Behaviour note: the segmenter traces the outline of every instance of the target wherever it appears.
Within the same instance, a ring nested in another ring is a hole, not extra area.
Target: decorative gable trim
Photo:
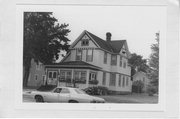
[[[70,57],[71,52],[70,52],[67,54],[66,55],[60,62],[64,62],[64,59],[65,61],[68,57],[69,55]]]
[[[100,47],[88,33],[85,29],[80,35],[72,44],[69,49],[73,49],[76,45],[81,39],[84,35],[87,35],[95,45],[99,48],[100,48]]]

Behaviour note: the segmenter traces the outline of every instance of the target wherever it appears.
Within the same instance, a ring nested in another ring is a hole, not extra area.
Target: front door
[[[46,82],[50,85],[57,85],[57,78],[58,72],[56,71],[48,71],[48,82]]]

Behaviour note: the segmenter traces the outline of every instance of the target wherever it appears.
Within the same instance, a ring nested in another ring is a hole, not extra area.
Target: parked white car
[[[34,91],[28,92],[36,101],[37,102],[53,102],[70,103],[105,103],[105,100],[101,98],[93,96],[91,96],[87,94],[83,91],[77,88],[65,87],[57,87],[52,90],[50,91]]]

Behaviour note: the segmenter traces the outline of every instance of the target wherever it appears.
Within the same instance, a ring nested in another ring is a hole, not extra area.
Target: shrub
[[[147,94],[148,92],[149,96],[153,96],[156,92],[157,94],[157,89],[153,86],[149,85],[147,89]]]
[[[89,84],[93,84],[97,85],[99,83],[98,80],[91,80],[90,79]]]
[[[83,90],[88,94],[91,95],[106,95],[110,92],[109,91],[107,87],[99,86],[92,86],[94,87],[89,87]]]
[[[141,93],[142,93],[142,90],[144,86],[144,83],[140,80],[136,80],[138,81],[133,82],[132,88],[132,92]]]

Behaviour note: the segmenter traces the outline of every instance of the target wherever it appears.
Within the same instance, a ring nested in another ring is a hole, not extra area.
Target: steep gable
[[[92,43],[94,43],[95,46],[99,48],[103,48],[102,49],[112,53],[116,53],[119,54],[123,46],[126,46],[127,51],[128,49],[126,40],[116,40],[108,41],[104,40],[97,36],[93,34],[88,31],[84,30],[82,34],[74,41],[70,48],[72,48],[77,47],[75,46],[79,44],[78,43],[80,44],[80,41],[84,38],[89,38]],[[80,45],[78,46],[80,47]]]
[[[74,41],[70,47],[70,49],[73,48],[78,48],[76,47],[80,48],[79,47],[85,48],[83,47],[95,47],[93,48],[99,47],[96,42],[95,42],[93,38],[91,38],[91,35],[90,37],[86,30],[85,31],[84,30],[82,34],[81,32],[81,35]],[[88,41],[88,45],[82,45],[82,43],[85,39],[86,40]]]

